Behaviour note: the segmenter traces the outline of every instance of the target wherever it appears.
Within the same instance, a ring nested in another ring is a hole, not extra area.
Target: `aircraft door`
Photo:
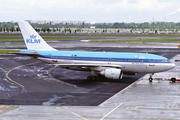
[[[53,54],[52,57],[52,62],[58,62],[58,54]]]
[[[108,58],[108,64],[111,64],[111,58]]]

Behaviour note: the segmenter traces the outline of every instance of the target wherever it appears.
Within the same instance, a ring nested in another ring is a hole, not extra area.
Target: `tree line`
[[[72,30],[69,28],[76,28],[75,32],[79,31],[84,28],[90,28],[91,26],[95,26],[96,28],[107,29],[123,29],[140,30],[148,29],[151,30],[156,30],[163,31],[170,30],[168,31],[174,30],[179,31],[180,29],[180,22],[176,23],[172,22],[156,22],[148,23],[150,22],[138,23],[134,23],[117,22],[113,23],[97,23],[93,24],[93,25],[89,23],[77,24],[61,24],[63,23],[55,24],[37,24],[33,23],[31,24],[35,29],[36,31],[41,32],[39,31],[47,32],[56,31],[60,31],[62,30],[66,32],[67,31],[69,31],[71,33]],[[0,22],[0,32],[7,31],[7,32],[9,31],[13,32],[15,31],[19,32],[20,30],[18,26],[17,22],[13,23],[9,22]]]
[[[180,30],[180,22],[176,23],[170,22],[154,22],[150,23],[146,22],[142,23],[128,23],[120,22],[122,23],[117,22],[115,23],[107,23],[109,24],[105,23],[96,24],[94,25],[98,28],[112,28],[121,29],[125,29],[140,30],[138,29],[142,30],[146,29],[153,30],[158,30],[162,31],[169,30]]]

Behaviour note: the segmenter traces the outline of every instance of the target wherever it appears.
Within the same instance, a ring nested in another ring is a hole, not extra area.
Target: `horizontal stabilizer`
[[[39,54],[37,53],[25,53],[13,52],[8,52],[8,54],[12,54],[21,55],[33,57],[37,58],[38,56],[39,58]]]

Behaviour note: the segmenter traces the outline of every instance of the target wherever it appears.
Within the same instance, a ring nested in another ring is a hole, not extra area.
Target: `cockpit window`
[[[167,59],[163,60],[161,61],[165,63],[171,62]]]

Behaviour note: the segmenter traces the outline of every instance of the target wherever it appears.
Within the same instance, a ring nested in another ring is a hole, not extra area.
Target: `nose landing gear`
[[[152,82],[153,78],[149,78],[149,82]]]
[[[153,80],[152,76],[155,74],[150,74],[149,78],[149,82],[152,82]]]

